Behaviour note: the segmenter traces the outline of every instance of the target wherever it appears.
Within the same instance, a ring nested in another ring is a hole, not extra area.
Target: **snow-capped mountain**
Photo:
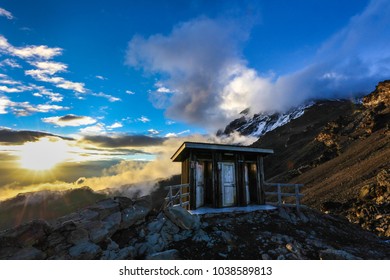
[[[314,102],[310,102],[310,103],[297,107],[291,109],[286,112],[282,113],[264,113],[256,114],[251,117],[248,117],[249,109],[245,110],[241,113],[241,117],[233,121],[227,125],[224,131],[219,131],[218,133],[219,135],[223,134],[227,135],[235,131],[239,132],[242,135],[248,135],[252,136],[259,137],[277,128],[286,124],[292,120],[298,118],[304,114],[306,109],[314,105]]]

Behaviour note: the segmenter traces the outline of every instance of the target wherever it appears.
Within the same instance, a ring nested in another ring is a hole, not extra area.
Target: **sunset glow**
[[[55,140],[48,138],[43,138],[36,142],[29,142],[25,143],[21,149],[20,160],[20,165],[22,168],[37,171],[41,171],[50,170],[58,164],[65,161],[68,156],[68,146],[65,141],[61,140]]]

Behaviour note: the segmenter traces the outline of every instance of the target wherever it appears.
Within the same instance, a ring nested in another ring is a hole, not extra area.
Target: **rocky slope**
[[[325,215],[308,208],[298,213],[289,209],[281,208],[277,210],[246,213],[210,214],[199,216],[192,215],[180,207],[173,207],[160,211],[152,208],[153,203],[149,196],[135,201],[124,197],[117,197],[103,200],[78,212],[60,218],[50,223],[41,220],[37,220],[0,233],[0,259],[281,259],[390,259],[390,244],[344,220],[331,215]]]
[[[265,159],[265,171],[268,181],[281,182],[296,182],[305,183],[303,203],[319,210],[339,214],[369,230],[381,236],[390,236],[389,222],[390,200],[389,195],[390,153],[390,81],[380,82],[372,93],[363,98],[361,103],[357,103],[346,100],[330,101],[321,101],[306,109],[303,115],[263,135],[253,146],[274,149],[275,154]]]
[[[98,193],[87,187],[77,188],[61,192],[57,191],[47,191],[33,192],[20,194],[13,198],[0,202],[0,230],[2,230],[22,224],[35,219],[51,220],[76,211],[80,209],[93,204],[107,197],[107,195],[102,193]]]

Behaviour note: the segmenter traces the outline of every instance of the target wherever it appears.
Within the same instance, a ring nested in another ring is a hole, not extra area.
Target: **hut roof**
[[[267,155],[268,154],[273,154],[273,149],[266,149],[235,145],[213,144],[208,143],[188,142],[184,142],[174,154],[171,158],[173,162],[180,162],[184,160],[188,154],[189,150],[207,150],[211,151],[230,152],[237,152],[257,154]]]

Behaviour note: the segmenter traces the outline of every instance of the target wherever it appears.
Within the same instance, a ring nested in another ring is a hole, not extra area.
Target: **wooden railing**
[[[292,184],[272,183],[265,183],[263,184],[267,187],[276,187],[276,192],[272,192],[266,191],[265,194],[268,199],[270,195],[271,196],[277,196],[277,202],[271,202],[267,201],[268,204],[275,204],[279,206],[281,206],[296,207],[298,211],[300,206],[301,205],[300,200],[302,196],[304,195],[300,193],[300,188],[303,187],[303,184]],[[282,198],[285,197],[295,197],[295,203],[286,203]],[[282,192],[282,188],[286,189],[287,188],[293,188],[293,192]]]
[[[169,189],[168,194],[165,199],[165,201],[164,208],[169,207],[180,205],[182,207],[188,209],[189,207],[190,199],[189,188],[189,184],[179,184],[181,185],[176,185],[165,187]]]

